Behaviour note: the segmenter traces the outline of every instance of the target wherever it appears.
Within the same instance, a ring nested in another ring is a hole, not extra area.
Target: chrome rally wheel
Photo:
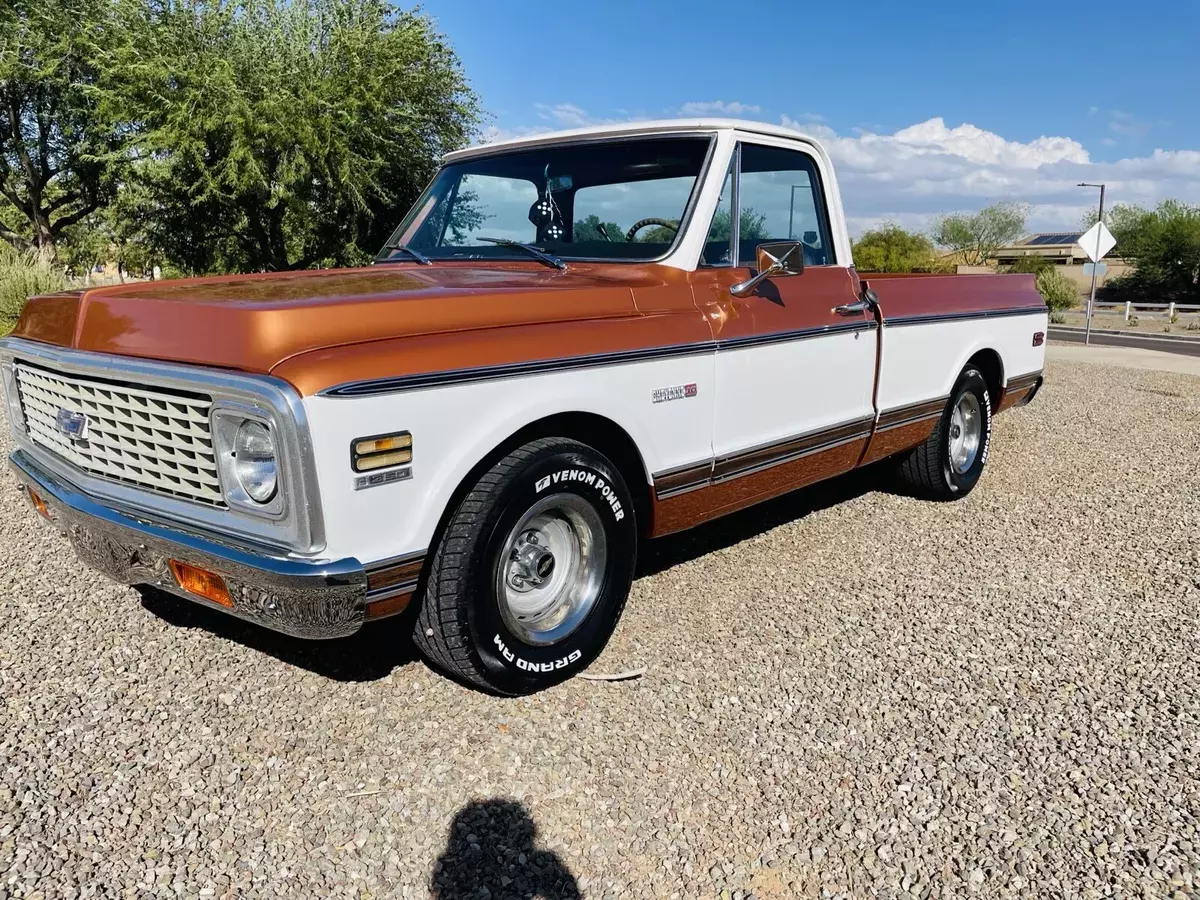
[[[446,523],[430,562],[412,638],[431,664],[464,681],[498,694],[519,695],[545,689],[587,667],[600,654],[615,628],[628,595],[636,562],[638,530],[634,499],[618,467],[595,448],[568,438],[546,437],[516,447],[476,478]]]
[[[952,411],[949,431],[949,444],[950,463],[956,475],[962,475],[969,471],[978,456],[983,432],[983,425],[979,400],[973,393],[963,393]]]
[[[503,620],[513,633],[532,645],[551,645],[571,635],[590,613],[600,592],[607,559],[607,544],[603,524],[596,508],[575,494],[554,494],[537,502],[521,519],[509,534],[496,565],[496,591]]]

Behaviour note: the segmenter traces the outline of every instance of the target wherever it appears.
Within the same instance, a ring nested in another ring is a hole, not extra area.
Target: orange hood
[[[576,263],[563,272],[524,263],[384,265],[367,268],[233,276],[120,285],[30,298],[13,336],[82,350],[267,373],[291,356],[315,350],[396,338],[512,326],[637,316],[633,289],[661,285],[678,272],[655,265]]]

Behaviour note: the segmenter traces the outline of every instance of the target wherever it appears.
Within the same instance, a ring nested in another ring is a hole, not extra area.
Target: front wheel
[[[561,438],[537,439],[512,451],[488,470],[465,496],[449,520],[429,568],[425,591],[414,629],[414,639],[431,663],[459,679],[500,694],[523,694],[543,689],[587,667],[602,650],[615,628],[629,592],[636,557],[637,531],[632,497],[619,471],[606,457],[584,444]]]
[[[982,373],[971,364],[961,372],[937,425],[925,442],[912,450],[899,464],[898,473],[901,480],[919,493],[932,499],[954,500],[967,495],[980,479],[989,454],[992,422],[991,398]]]

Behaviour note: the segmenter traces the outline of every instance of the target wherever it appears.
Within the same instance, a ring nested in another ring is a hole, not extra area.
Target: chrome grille
[[[137,387],[16,364],[17,382],[30,438],[35,443],[90,474],[213,506],[225,506],[219,483],[209,423],[211,398],[149,387]],[[59,415],[62,410],[87,416],[87,429],[83,439],[72,440],[59,428]]]

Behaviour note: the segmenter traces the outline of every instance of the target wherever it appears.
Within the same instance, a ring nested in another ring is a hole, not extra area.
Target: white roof
[[[734,130],[802,140],[817,147],[822,146],[815,138],[797,130],[757,121],[722,118],[689,118],[684,119],[657,120],[600,125],[520,137],[466,148],[446,154],[442,159],[446,162],[457,161],[477,155],[488,154],[500,149],[519,149],[591,137],[674,133],[691,131],[706,132]]]

